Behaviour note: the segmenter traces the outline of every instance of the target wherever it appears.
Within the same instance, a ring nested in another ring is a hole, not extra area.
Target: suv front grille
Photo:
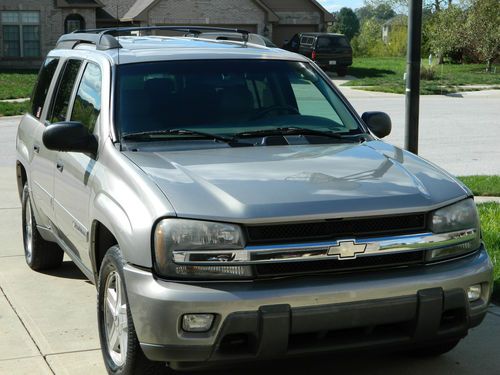
[[[426,214],[411,214],[409,215],[403,215],[369,218],[329,220],[314,222],[299,223],[246,226],[247,235],[249,244],[262,244],[282,242],[320,240],[336,239],[340,237],[348,237],[371,236],[406,233],[410,234],[419,232],[426,228]]]
[[[295,275],[307,273],[335,272],[382,268],[420,264],[424,263],[425,251],[414,251],[383,255],[363,256],[353,259],[344,260],[334,259],[315,261],[292,262],[280,263],[269,263],[257,265],[256,270],[257,277],[265,277],[278,276]]]

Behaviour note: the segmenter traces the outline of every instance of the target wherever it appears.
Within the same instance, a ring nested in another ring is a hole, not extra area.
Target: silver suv
[[[62,36],[43,64],[32,100],[31,112],[23,117],[17,135],[17,179],[22,202],[24,246],[27,263],[34,271],[59,266],[65,252],[97,287],[99,332],[105,365],[110,374],[131,374],[187,368],[218,363],[372,347],[402,348],[433,356],[450,350],[484,318],[492,290],[492,265],[481,240],[479,219],[471,192],[455,178],[429,162],[380,140],[390,132],[390,118],[381,112],[367,112],[360,118],[327,76],[306,56],[247,43],[244,30],[243,41],[209,40],[194,37],[112,36],[118,32],[144,32],[144,28],[72,33]],[[183,33],[206,32],[206,28],[162,28]]]

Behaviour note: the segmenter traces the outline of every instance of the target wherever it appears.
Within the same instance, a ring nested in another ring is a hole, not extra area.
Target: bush
[[[435,66],[431,65],[429,66],[422,66],[421,69],[420,74],[420,78],[423,80],[434,80],[436,77],[436,71]]]

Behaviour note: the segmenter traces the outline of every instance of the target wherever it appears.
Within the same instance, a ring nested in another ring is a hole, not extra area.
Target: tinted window
[[[227,134],[263,126],[316,126],[340,132],[347,132],[358,129],[358,124],[332,89],[315,71],[308,63],[261,60],[213,60],[209,61],[156,62],[144,64],[122,65],[118,67],[116,120],[118,128],[122,134],[157,130],[187,128],[194,129],[208,129],[213,133]]]
[[[89,63],[86,67],[79,87],[75,99],[71,116],[71,121],[80,121],[91,133],[94,130],[95,124],[100,112],[101,104],[101,72],[99,67],[93,63]]]
[[[35,117],[40,118],[45,100],[52,80],[59,61],[59,59],[51,58],[47,58],[41,68],[38,77],[37,83],[34,89],[32,97],[31,108],[31,112]]]
[[[322,37],[319,37],[318,40],[317,45],[318,49],[329,49],[343,47],[349,47],[349,43],[347,42],[346,38],[338,36],[326,36]]]
[[[66,64],[62,77],[59,82],[57,93],[53,104],[51,116],[49,118],[51,123],[53,123],[66,120],[66,117],[72,92],[82,61],[80,60],[69,60]]]

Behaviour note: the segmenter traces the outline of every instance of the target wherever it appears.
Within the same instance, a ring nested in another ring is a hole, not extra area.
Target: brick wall
[[[95,27],[95,9],[87,9],[55,8],[55,2],[52,0],[1,0],[0,5],[0,13],[5,10],[15,10],[36,11],[40,11],[40,42],[41,56],[38,58],[7,58],[3,56],[3,34],[0,24],[0,69],[37,69],[48,52],[53,49],[57,40],[64,32],[64,21],[67,15],[74,13],[80,14],[85,20],[86,27],[91,28]]]
[[[266,18],[266,12],[252,0],[170,0],[168,1],[161,1],[151,8],[149,12],[148,22],[152,25],[159,24],[192,24],[235,25],[258,25],[259,32],[264,29]]]

